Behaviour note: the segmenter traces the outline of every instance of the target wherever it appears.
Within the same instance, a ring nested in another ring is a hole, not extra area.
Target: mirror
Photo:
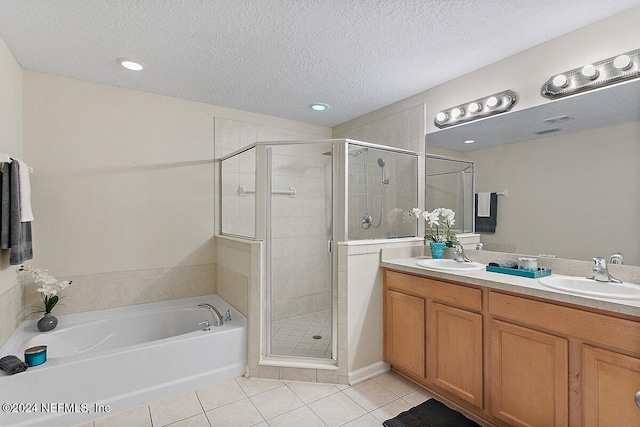
[[[427,153],[443,154],[462,158],[475,162],[476,192],[500,192],[508,189],[508,195],[499,197],[496,233],[480,233],[487,250],[536,255],[547,254],[567,259],[590,260],[597,255],[609,259],[613,252],[623,252],[625,264],[640,265],[640,81],[631,81],[558,100],[523,110],[515,111],[438,131],[426,135]],[[471,144],[464,144],[469,139],[476,140]]]

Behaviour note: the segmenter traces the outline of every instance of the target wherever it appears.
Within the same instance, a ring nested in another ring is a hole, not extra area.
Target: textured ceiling
[[[329,126],[334,126],[405,98],[576,29],[639,4],[639,0],[193,0],[0,0],[0,34],[22,68]],[[145,69],[138,73],[125,70],[115,62],[121,56],[143,63]],[[327,103],[331,108],[321,114],[306,108],[312,102]]]

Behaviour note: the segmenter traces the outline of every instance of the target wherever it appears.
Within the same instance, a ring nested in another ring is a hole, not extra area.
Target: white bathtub
[[[36,320],[22,322],[0,351],[0,357],[12,354],[24,360],[24,349],[37,345],[47,345],[47,362],[10,377],[0,370],[0,404],[16,404],[8,410],[4,405],[0,414],[0,426],[71,426],[170,396],[194,390],[244,374],[246,362],[246,318],[218,296],[204,296],[93,312],[59,316],[58,328],[42,334],[36,328]],[[207,319],[213,325],[213,318],[207,309],[196,307],[201,303],[210,303],[223,314],[230,309],[232,320],[219,327],[211,326],[210,331],[203,331],[199,323]]]

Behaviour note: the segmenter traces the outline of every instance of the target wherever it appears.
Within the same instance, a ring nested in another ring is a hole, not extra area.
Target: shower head
[[[382,169],[382,184],[384,185],[388,185],[389,183],[389,179],[385,177],[385,163],[383,159],[382,158],[378,158],[377,162],[378,164]]]
[[[367,146],[362,148],[358,149],[349,151],[349,153],[348,154],[354,157],[360,156],[359,155],[367,152],[368,150]]]

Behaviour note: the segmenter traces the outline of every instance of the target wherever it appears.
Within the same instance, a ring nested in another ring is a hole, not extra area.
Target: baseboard
[[[390,370],[390,364],[382,360],[348,373],[349,379],[349,384],[354,385],[358,383],[374,377],[385,373]]]

